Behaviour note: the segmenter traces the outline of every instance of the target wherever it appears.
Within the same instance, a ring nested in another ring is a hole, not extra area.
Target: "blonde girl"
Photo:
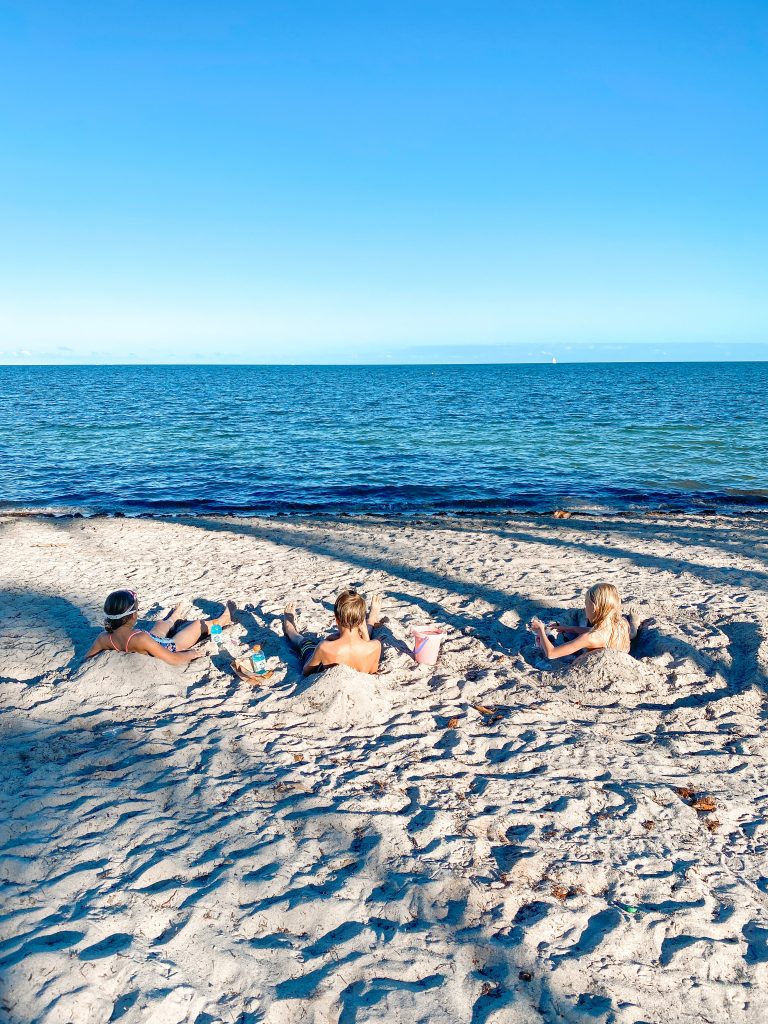
[[[545,656],[550,659],[563,657],[584,651],[604,649],[611,649],[629,653],[631,640],[636,636],[637,628],[633,622],[622,614],[620,595],[616,587],[608,583],[598,583],[587,591],[585,598],[585,611],[589,626],[583,627],[554,623],[553,627],[560,635],[571,634],[574,638],[556,646],[547,635],[544,623],[536,617],[531,622],[531,628],[538,638]]]

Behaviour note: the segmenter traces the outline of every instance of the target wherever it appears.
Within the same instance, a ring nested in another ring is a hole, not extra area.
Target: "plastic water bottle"
[[[210,638],[214,643],[218,644],[220,640],[222,632],[222,626],[218,624],[215,624],[210,627]]]
[[[254,674],[261,675],[267,673],[266,658],[260,645],[258,644],[253,646],[251,653],[251,662]]]

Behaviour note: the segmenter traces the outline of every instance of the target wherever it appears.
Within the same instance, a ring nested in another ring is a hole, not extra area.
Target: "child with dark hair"
[[[370,611],[366,619],[366,605],[363,597],[351,589],[341,593],[335,602],[334,611],[338,634],[325,640],[299,632],[296,627],[294,602],[286,606],[283,617],[283,627],[286,638],[301,657],[303,674],[307,675],[335,665],[346,665],[362,673],[373,674],[378,671],[382,648],[381,641],[372,638],[373,631],[380,619],[381,598],[377,595],[372,599]]]
[[[227,626],[232,623],[233,602],[228,602],[220,616],[186,622],[179,618],[183,605],[176,606],[165,618],[153,623],[149,630],[137,629],[139,607],[138,596],[133,590],[124,589],[111,592],[104,603],[104,631],[98,636],[84,657],[90,658],[103,651],[114,650],[126,653],[134,653],[152,656],[173,665],[184,665],[209,653],[205,648],[192,649],[199,641],[209,637],[211,625]]]

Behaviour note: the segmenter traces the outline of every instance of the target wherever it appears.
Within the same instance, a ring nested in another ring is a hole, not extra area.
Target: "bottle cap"
[[[261,651],[261,649],[262,649],[260,644],[255,644],[252,649],[254,651]]]

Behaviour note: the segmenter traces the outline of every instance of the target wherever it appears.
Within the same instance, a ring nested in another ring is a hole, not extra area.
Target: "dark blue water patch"
[[[365,513],[550,511],[557,506],[709,511],[768,507],[768,363],[544,365],[543,366],[319,367],[0,367],[0,499],[5,507],[57,507],[112,513],[254,514],[338,512]]]

